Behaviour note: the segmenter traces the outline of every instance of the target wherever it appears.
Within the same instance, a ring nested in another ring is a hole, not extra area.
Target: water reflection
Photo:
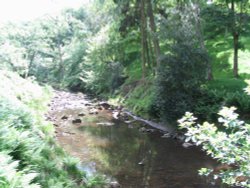
[[[96,144],[92,144],[92,160],[97,161],[97,165],[96,167],[100,172],[114,176],[123,187],[131,187],[135,188],[144,187],[158,187],[156,188],[167,187],[181,188],[188,187],[206,188],[217,187],[207,183],[205,179],[203,179],[197,175],[197,170],[202,167],[211,167],[216,164],[196,148],[184,149],[179,143],[169,139],[163,139],[158,132],[147,134],[138,132],[138,125],[134,125],[134,128],[129,128],[126,124],[116,121],[114,126],[97,126],[95,125],[78,127],[85,134],[87,133],[89,137],[93,137],[92,141],[97,140]],[[103,145],[99,143],[103,141]]]
[[[57,97],[55,97],[52,107],[53,109],[50,113],[51,118],[56,127],[56,136],[60,144],[72,155],[81,158],[82,164],[79,168],[91,175],[97,171],[112,177],[116,179],[121,184],[123,188],[211,188],[219,186],[212,185],[210,180],[205,179],[198,176],[197,170],[203,167],[213,167],[217,164],[208,157],[197,148],[191,148],[187,149],[183,148],[181,144],[174,140],[165,138],[161,138],[161,133],[157,132],[149,133],[142,133],[138,130],[142,125],[135,124],[129,125],[113,119],[111,113],[105,110],[101,110],[96,114],[89,114],[90,110],[95,107],[81,95],[64,92],[59,92]],[[77,124],[73,124],[73,120],[80,119],[82,123]]]

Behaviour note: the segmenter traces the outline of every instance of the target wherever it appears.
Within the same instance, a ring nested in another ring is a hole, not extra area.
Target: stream
[[[100,106],[97,100],[90,100],[86,95],[79,93],[72,93],[61,91],[57,91],[50,105],[51,110],[49,110],[48,119],[53,122],[56,130],[56,138],[60,145],[69,153],[73,156],[78,157],[81,161],[79,168],[86,171],[89,176],[96,173],[105,174],[112,181],[118,182],[120,187],[127,188],[214,188],[219,186],[214,183],[212,179],[199,176],[197,171],[203,167],[212,168],[216,166],[216,162],[209,157],[197,147],[193,147],[185,148],[180,141],[169,138],[163,138],[163,133],[155,129],[146,127],[148,131],[142,131],[144,124],[136,121],[131,123],[125,122],[121,120],[113,118],[112,111]]]

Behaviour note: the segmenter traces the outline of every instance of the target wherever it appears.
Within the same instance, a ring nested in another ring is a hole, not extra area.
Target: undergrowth
[[[88,178],[84,171],[79,171],[76,166],[79,162],[78,160],[67,155],[54,141],[54,130],[52,124],[43,120],[43,115],[46,111],[46,107],[51,95],[51,89],[47,87],[41,87],[31,80],[26,80],[13,73],[2,71],[0,73],[0,161],[0,188],[36,188],[40,187],[51,188],[57,188],[96,187],[103,184],[104,182],[103,178]]]

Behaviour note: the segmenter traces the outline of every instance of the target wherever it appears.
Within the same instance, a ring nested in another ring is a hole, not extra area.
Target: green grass
[[[246,80],[250,78],[250,37],[241,37],[241,43],[245,45],[244,50],[239,50],[239,78],[237,79],[233,77],[233,41],[231,36],[218,36],[212,40],[209,40],[207,43],[208,52],[211,58],[213,70],[214,80],[207,83],[207,87],[210,89],[213,89],[221,91],[234,92],[236,91],[243,92],[243,88],[247,87]]]
[[[243,89],[248,86],[245,80],[244,79],[226,78],[220,78],[216,79],[216,78],[213,80],[208,82],[207,84],[207,88],[211,90],[217,90],[223,92],[242,92],[243,94],[244,90]]]
[[[129,75],[129,78],[127,79],[125,84],[134,83],[132,82],[137,81],[141,79],[142,77],[141,64],[140,60],[136,60],[138,61],[132,62],[128,67],[127,65],[125,72],[126,70],[127,75]]]

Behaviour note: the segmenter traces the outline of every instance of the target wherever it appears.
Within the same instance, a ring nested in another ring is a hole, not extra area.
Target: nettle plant
[[[213,124],[206,122],[202,124],[196,123],[197,118],[194,117],[192,113],[186,112],[185,116],[178,121],[181,129],[185,129],[188,131],[184,134],[187,136],[186,141],[187,142],[191,141],[201,146],[208,154],[223,164],[217,168],[213,169],[209,169],[203,168],[199,170],[199,174],[208,176],[209,175],[213,176],[216,179],[220,178],[222,182],[229,185],[233,185],[245,187],[250,188],[250,125],[238,119],[238,115],[239,114],[235,113],[236,107],[224,107],[218,112],[219,116],[218,121],[223,127],[220,131],[218,127]]]

